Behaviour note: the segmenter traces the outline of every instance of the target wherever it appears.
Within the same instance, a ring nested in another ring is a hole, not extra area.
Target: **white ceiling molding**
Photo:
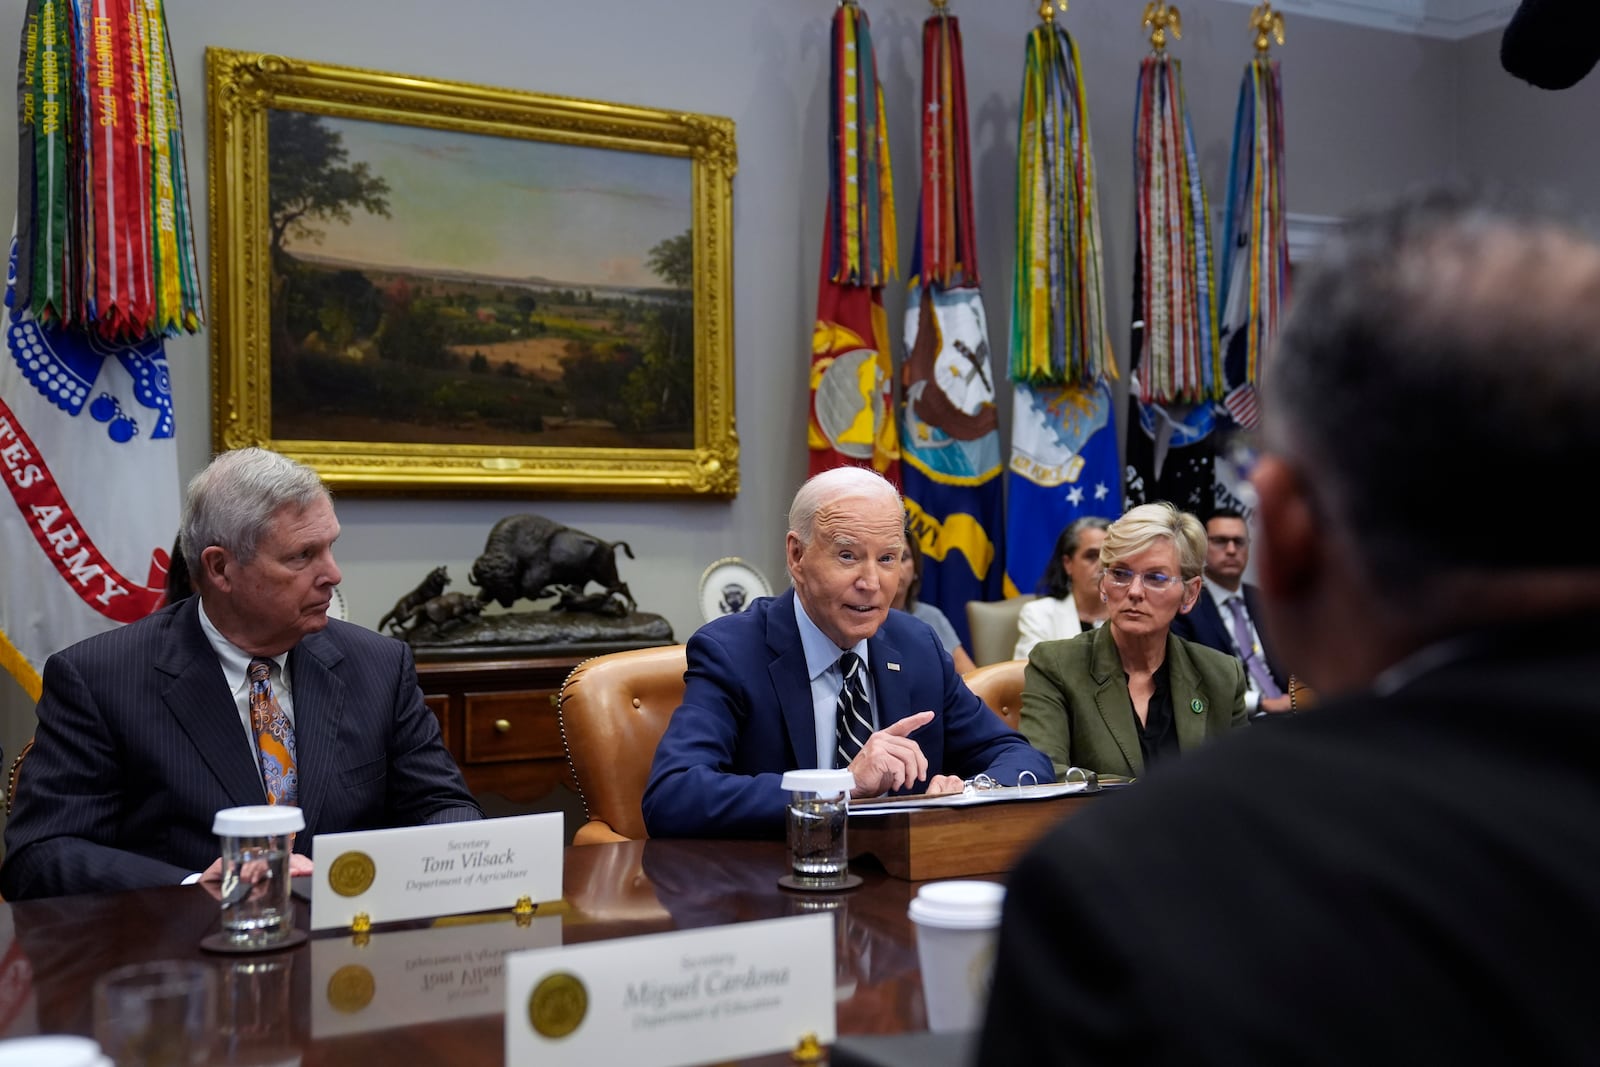
[[[1504,26],[1518,6],[1516,0],[1273,0],[1273,8],[1290,17],[1296,14],[1388,30],[1453,40],[1458,40]],[[1243,6],[1257,6],[1262,0],[1230,0]],[[1291,17],[1287,29],[1291,43],[1295,30]]]

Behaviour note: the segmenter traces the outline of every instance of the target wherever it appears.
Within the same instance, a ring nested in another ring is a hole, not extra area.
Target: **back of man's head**
[[[1487,194],[1437,190],[1414,195],[1349,223],[1296,279],[1291,309],[1264,377],[1264,423],[1268,448],[1302,467],[1322,521],[1337,525],[1374,582],[1399,593],[1445,575],[1515,569],[1596,568],[1600,547],[1590,536],[1535,535],[1506,544],[1505,516],[1567,499],[1579,485],[1574,475],[1600,465],[1600,246],[1593,232],[1546,204]]]

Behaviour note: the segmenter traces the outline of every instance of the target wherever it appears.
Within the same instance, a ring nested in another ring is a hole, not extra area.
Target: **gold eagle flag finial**
[[[1046,23],[1053,22],[1057,7],[1064,14],[1068,9],[1068,0],[1041,0],[1038,9],[1038,14],[1041,20]]]
[[[1151,0],[1145,7],[1142,19],[1142,26],[1150,32],[1150,40],[1153,51],[1159,54],[1165,51],[1169,31],[1173,40],[1181,40],[1181,15],[1177,7],[1162,0]]]
[[[1283,14],[1272,10],[1271,2],[1267,2],[1253,8],[1250,17],[1249,27],[1254,35],[1254,50],[1263,57],[1268,54],[1270,46],[1273,41],[1280,46],[1285,44],[1284,18]]]

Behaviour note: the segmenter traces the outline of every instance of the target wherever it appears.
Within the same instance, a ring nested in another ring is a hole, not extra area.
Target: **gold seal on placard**
[[[364,852],[353,851],[340,854],[329,867],[329,883],[332,889],[341,896],[352,897],[365,893],[373,884],[375,877],[375,864],[371,857]]]
[[[559,972],[546,976],[537,983],[529,1000],[528,1011],[530,1022],[536,1032],[546,1038],[562,1038],[576,1031],[582,1023],[587,1011],[587,991],[581,980],[571,973]]]
[[[339,968],[329,979],[326,994],[328,1003],[337,1011],[348,1014],[359,1012],[372,1002],[375,991],[375,980],[370,970],[360,964],[350,964]]]

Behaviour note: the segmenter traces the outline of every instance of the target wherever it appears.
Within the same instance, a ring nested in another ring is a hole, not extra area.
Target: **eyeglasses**
[[[1181,577],[1154,571],[1140,573],[1124,567],[1111,567],[1104,572],[1108,582],[1117,587],[1130,587],[1136,578],[1142,580],[1146,591],[1161,592],[1182,583]]]
[[[1208,536],[1208,542],[1213,548],[1226,549],[1229,545],[1242,549],[1248,545],[1248,538],[1244,536]]]

